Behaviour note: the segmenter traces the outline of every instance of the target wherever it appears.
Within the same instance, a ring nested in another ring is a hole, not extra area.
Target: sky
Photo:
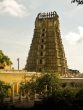
[[[83,72],[83,5],[78,5],[78,7],[76,3],[72,3],[71,5],[71,0],[0,0],[0,50],[2,50],[6,55],[10,57],[13,63],[12,67],[13,66],[16,70],[17,68],[17,58],[21,59],[20,60],[20,69],[23,69],[25,66],[28,55],[29,49],[30,49],[30,45],[32,41],[34,29],[34,25],[35,19],[38,13],[56,11],[59,16],[60,28],[61,36],[64,47],[66,57],[67,61],[68,67],[72,69],[76,69],[80,71],[81,72]]]

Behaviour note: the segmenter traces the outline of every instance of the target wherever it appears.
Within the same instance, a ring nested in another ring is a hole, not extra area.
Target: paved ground
[[[24,101],[16,103],[14,103],[14,107],[19,108],[30,108],[34,106],[34,101],[28,100],[30,101]]]
[[[18,97],[14,97],[14,101],[12,102],[11,103],[10,98],[5,98],[4,102],[10,106],[10,107],[13,106],[16,108],[29,108],[34,106],[34,101],[31,100],[27,101],[26,98],[22,98],[21,102]]]

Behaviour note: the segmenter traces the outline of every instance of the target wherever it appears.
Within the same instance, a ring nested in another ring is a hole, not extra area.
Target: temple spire
[[[67,70],[67,62],[65,56],[64,50],[61,37],[60,35],[59,18],[56,12],[55,11],[53,12],[43,13],[39,13],[35,22],[35,26],[33,38],[32,42],[28,56],[25,68],[28,71],[41,72],[46,71],[55,72],[59,72],[61,74],[65,74]],[[43,20],[44,19],[46,20]]]

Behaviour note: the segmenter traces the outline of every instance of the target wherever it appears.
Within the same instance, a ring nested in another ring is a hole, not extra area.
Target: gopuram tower
[[[33,36],[32,42],[28,56],[27,61],[25,68],[27,71],[34,72],[58,72],[62,75],[66,73],[67,71],[67,64],[66,60],[63,46],[60,33],[59,18],[59,17],[55,11],[54,12],[44,13],[39,13],[36,18],[35,23],[34,35]]]

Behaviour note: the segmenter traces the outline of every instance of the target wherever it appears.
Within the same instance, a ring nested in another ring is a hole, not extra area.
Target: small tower
[[[33,36],[32,42],[28,56],[25,68],[27,71],[34,72],[59,72],[61,74],[65,74],[67,71],[67,64],[66,60],[63,46],[60,33],[59,21],[59,17],[55,11],[54,12],[44,13],[39,13],[36,18],[35,23],[34,35]]]

